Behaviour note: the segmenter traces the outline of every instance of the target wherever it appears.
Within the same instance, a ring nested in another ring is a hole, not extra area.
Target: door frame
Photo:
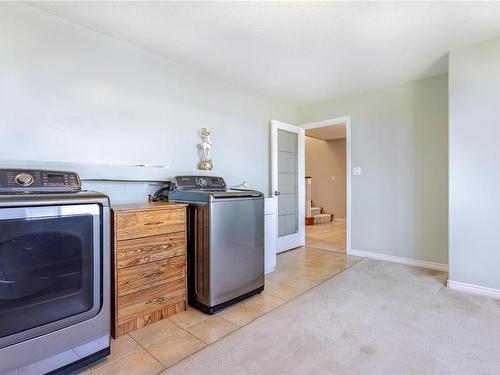
[[[271,127],[271,195],[275,200],[278,206],[278,198],[275,193],[277,189],[278,179],[278,162],[277,141],[277,128],[299,134],[298,135],[298,213],[298,232],[280,240],[279,234],[276,230],[276,253],[278,253],[302,246],[305,246],[305,186],[304,182],[305,176],[305,131],[302,126],[294,125],[275,120],[271,120]],[[276,219],[276,224],[278,224],[278,212]]]
[[[344,123],[346,124],[346,190],[346,254],[348,254],[351,248],[351,232],[352,234],[351,225],[351,116],[344,116],[320,121],[312,122],[299,125],[301,127],[305,130],[325,127],[330,126],[340,125]],[[299,203],[303,206],[305,205],[305,195],[301,199],[304,201]],[[304,154],[304,162],[305,160],[305,152]]]

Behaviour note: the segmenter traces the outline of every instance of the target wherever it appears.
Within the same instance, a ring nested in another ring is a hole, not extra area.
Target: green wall
[[[300,124],[351,115],[351,147],[352,167],[361,167],[363,175],[351,177],[351,222],[352,238],[351,249],[373,252],[399,257],[448,264],[448,103],[447,74],[433,77],[366,93],[336,99],[300,108],[297,112],[297,119]]]
[[[450,52],[449,62],[450,138],[450,272],[449,279],[453,281],[496,289],[500,289],[500,37]]]

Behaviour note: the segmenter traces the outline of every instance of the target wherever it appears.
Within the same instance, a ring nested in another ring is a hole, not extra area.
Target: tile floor
[[[347,256],[341,253],[310,247],[303,247],[277,255],[277,271],[266,275],[266,286],[264,292],[221,311],[211,316],[189,307],[186,311],[112,341],[111,356],[78,372],[81,374],[112,375],[149,375],[156,374],[254,320],[323,282],[349,267],[361,259]]]
[[[336,219],[329,223],[310,225],[306,225],[306,246],[314,247],[332,251],[335,251],[345,253],[346,235],[346,224],[345,220],[340,219]]]

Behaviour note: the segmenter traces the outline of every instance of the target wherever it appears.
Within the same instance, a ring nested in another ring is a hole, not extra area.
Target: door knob
[[[274,194],[275,196],[279,196],[280,194],[280,192],[279,191],[275,191]]]

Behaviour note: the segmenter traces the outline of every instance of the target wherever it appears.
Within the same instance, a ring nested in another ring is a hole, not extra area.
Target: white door
[[[277,253],[305,245],[305,177],[304,130],[299,127],[273,120],[271,124],[272,181],[272,195],[278,199],[278,225],[276,251]]]

